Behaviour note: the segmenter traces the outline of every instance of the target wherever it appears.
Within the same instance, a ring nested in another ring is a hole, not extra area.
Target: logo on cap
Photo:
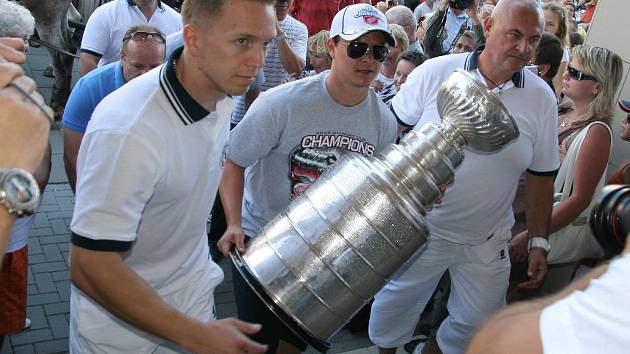
[[[358,18],[362,17],[365,23],[369,24],[370,25],[378,25],[381,20],[377,12],[373,7],[369,7],[369,8],[362,9],[358,11],[357,12],[353,17]]]

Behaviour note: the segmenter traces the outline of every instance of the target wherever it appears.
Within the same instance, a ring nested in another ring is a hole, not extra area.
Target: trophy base
[[[279,306],[275,302],[266,292],[263,287],[255,277],[250,272],[245,265],[241,256],[235,249],[231,249],[230,254],[232,262],[237,270],[253,291],[274,314],[285,325],[296,335],[302,340],[321,353],[325,353],[330,349],[332,345],[330,342],[321,340],[312,336],[302,329],[298,323]]]

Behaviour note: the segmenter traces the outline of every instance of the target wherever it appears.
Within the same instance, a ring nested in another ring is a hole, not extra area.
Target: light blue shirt
[[[119,61],[117,61],[98,68],[90,72],[79,80],[74,87],[67,102],[63,115],[63,127],[81,133],[85,133],[89,121],[94,110],[100,101],[110,93],[124,85],[126,82],[123,75],[122,66]]]
[[[469,19],[469,16],[463,11],[461,15],[457,16],[448,8],[446,16],[446,23],[445,27],[447,31],[447,36],[446,40],[442,43],[443,51],[446,53],[448,53],[452,43],[457,35],[463,23],[467,23],[466,25],[467,29],[472,29],[472,23]]]

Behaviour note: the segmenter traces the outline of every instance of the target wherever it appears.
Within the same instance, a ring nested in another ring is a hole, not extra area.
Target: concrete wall
[[[587,38],[586,43],[590,45],[604,47],[613,51],[620,55],[624,61],[624,74],[619,95],[625,99],[630,100],[630,41],[628,28],[630,23],[628,16],[630,13],[630,1],[626,0],[600,0],[593,19]],[[609,162],[608,172],[609,176],[619,164],[624,161],[630,159],[630,143],[619,139],[619,135],[621,130],[621,124],[627,115],[616,106],[615,114],[612,129],[615,135],[613,143],[613,149],[611,158]]]

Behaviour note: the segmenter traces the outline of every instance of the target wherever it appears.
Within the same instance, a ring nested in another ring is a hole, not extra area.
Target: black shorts
[[[251,335],[250,338],[264,344],[268,345],[268,349],[267,353],[276,353],[278,348],[279,340],[289,343],[303,352],[307,347],[307,343],[303,341],[296,335],[282,322],[273,313],[256,294],[247,283],[232,263],[232,269],[233,287],[237,305],[238,319],[253,323],[258,323],[262,325],[261,331],[254,335]]]

